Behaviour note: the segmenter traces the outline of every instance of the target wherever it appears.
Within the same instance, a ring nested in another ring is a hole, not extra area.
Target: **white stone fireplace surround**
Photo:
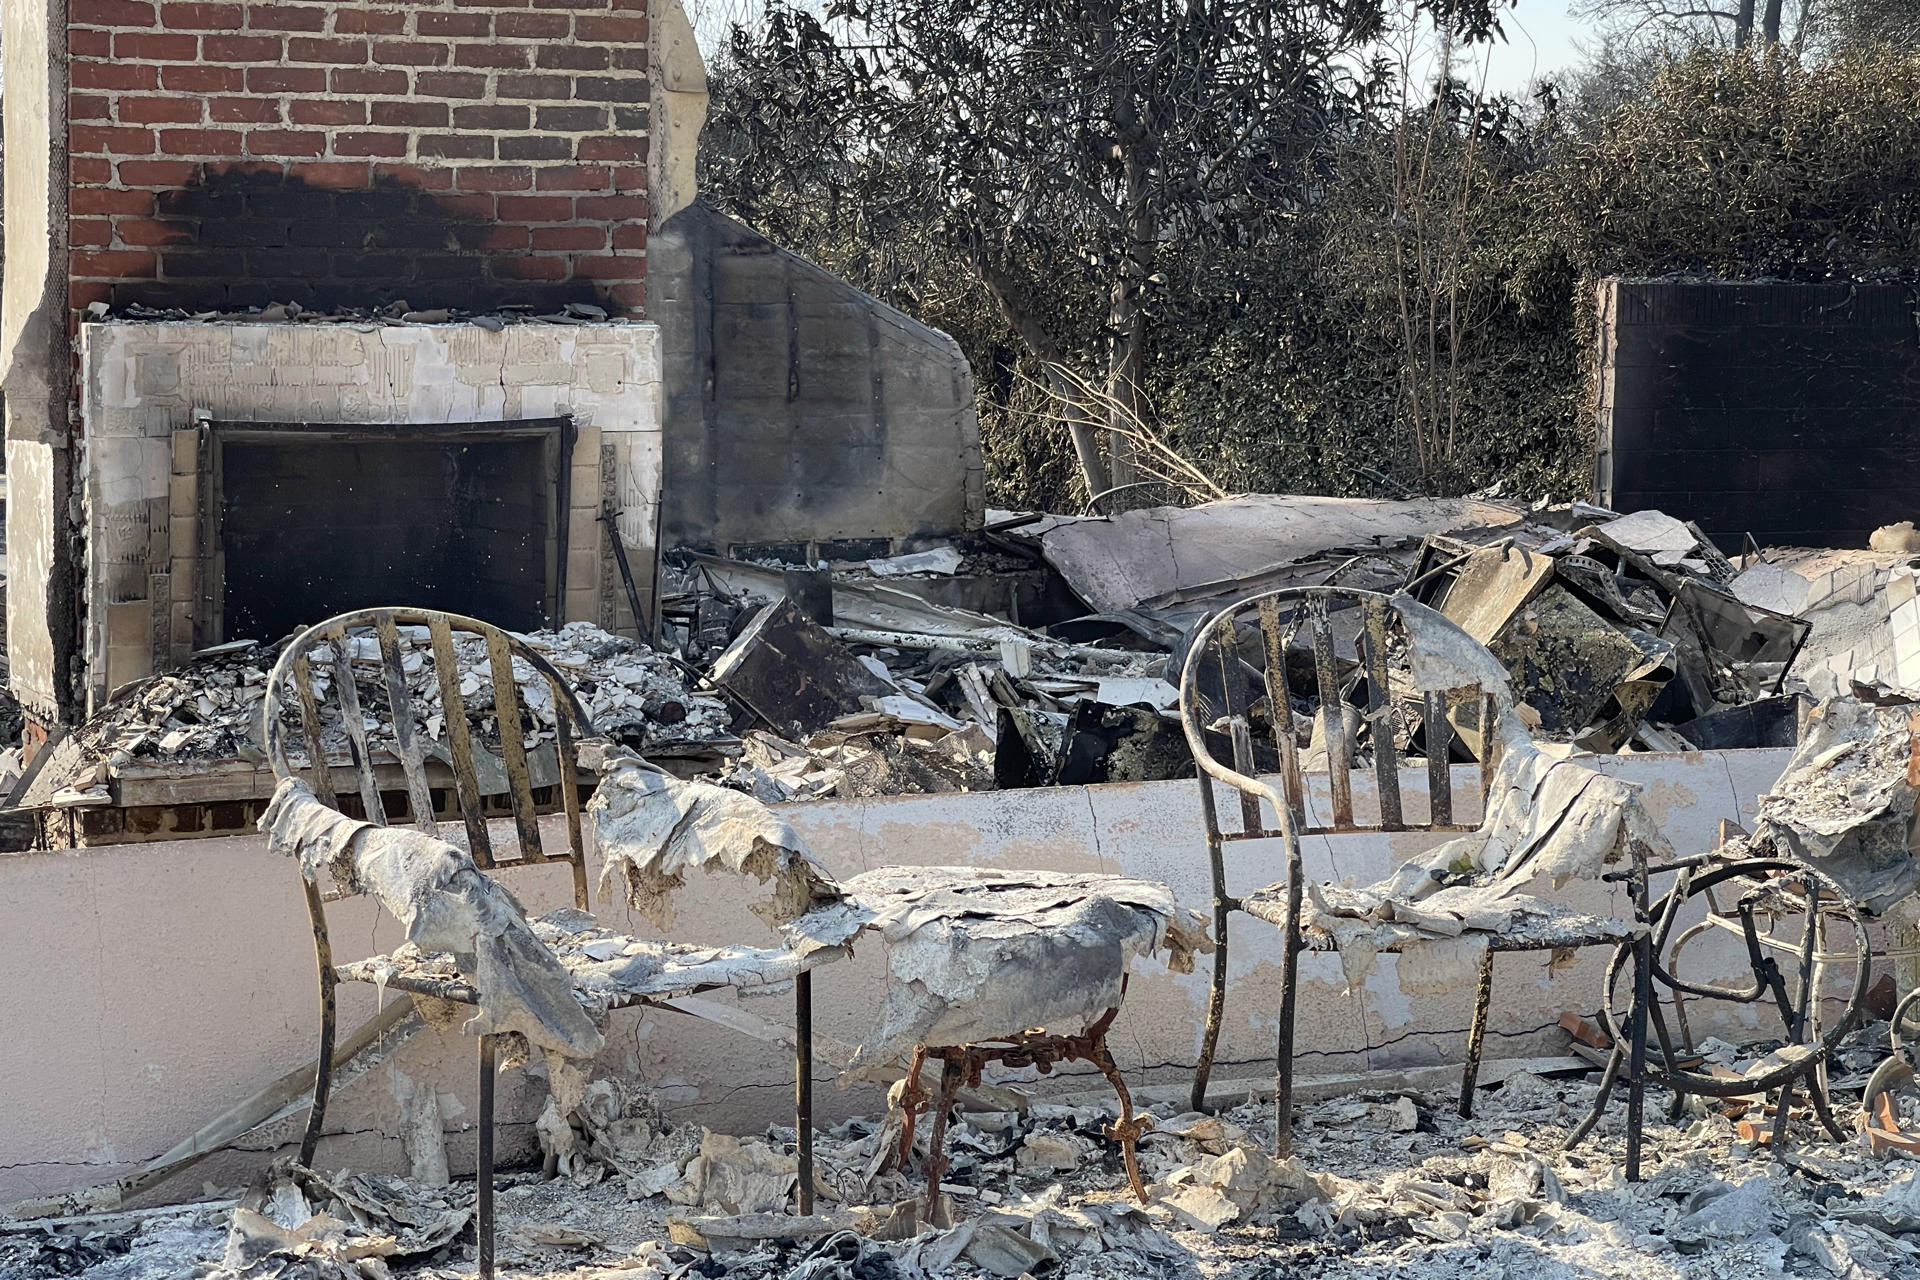
[[[644,601],[652,591],[661,467],[661,390],[658,327],[648,324],[426,324],[107,321],[82,325],[80,338],[86,555],[84,646],[90,709],[123,684],[164,669],[219,636],[202,587],[224,570],[219,547],[206,545],[207,512],[221,499],[206,445],[211,423],[387,428],[385,439],[437,439],[448,423],[487,436],[487,424],[571,419],[571,461],[543,518],[567,531],[560,620],[585,620],[622,630],[633,624],[599,516],[611,504]],[[313,557],[329,551],[317,537]]]

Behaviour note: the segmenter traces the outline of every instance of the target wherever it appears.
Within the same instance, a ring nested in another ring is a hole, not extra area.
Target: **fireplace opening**
[[[564,589],[566,492],[572,429],[566,418],[505,423],[359,427],[210,423],[204,437],[211,483],[202,526],[207,559],[204,644],[243,638],[273,640],[325,617],[354,608],[405,603],[463,613],[516,630],[536,629],[557,616]]]

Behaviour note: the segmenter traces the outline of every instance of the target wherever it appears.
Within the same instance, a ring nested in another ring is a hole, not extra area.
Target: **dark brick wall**
[[[170,0],[72,0],[68,10],[71,300],[77,310],[94,301],[221,309],[288,300],[311,306],[379,304],[403,298],[418,309],[594,301],[616,313],[641,314],[645,298],[648,0],[323,0],[317,3],[183,3]]]
[[[1694,521],[1728,549],[1749,532],[1763,545],[1864,546],[1875,527],[1920,516],[1920,332],[1915,294],[1902,284],[1814,284],[1609,280],[1600,285],[1599,487],[1601,499],[1623,512],[1653,507]]]

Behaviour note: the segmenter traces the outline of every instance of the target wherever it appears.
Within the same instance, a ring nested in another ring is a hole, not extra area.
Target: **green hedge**
[[[1226,489],[1388,495],[1404,490],[1462,493],[1501,481],[1513,496],[1584,496],[1590,485],[1594,281],[1612,274],[1814,279],[1920,276],[1920,53],[1868,49],[1817,62],[1780,54],[1701,53],[1669,65],[1599,115],[1558,110],[1551,101],[1473,109],[1453,101],[1444,116],[1363,120],[1333,149],[1323,190],[1273,242],[1245,246],[1177,242],[1165,247],[1149,380],[1153,406],[1167,435]],[[1074,510],[1083,500],[1066,439],[1023,376],[1017,347],[960,260],[871,269],[887,256],[871,244],[850,245],[827,222],[782,229],[794,247],[955,335],[974,360],[992,504]],[[1415,402],[1441,409],[1426,457],[1416,445]],[[1410,359],[1406,313],[1463,317],[1417,333]],[[1411,145],[1421,153],[1415,181],[1394,160]]]

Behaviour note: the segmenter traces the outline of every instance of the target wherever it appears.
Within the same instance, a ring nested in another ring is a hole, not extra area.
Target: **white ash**
[[[87,741],[88,768],[70,785],[93,786],[127,765],[240,759],[260,764],[266,760],[261,717],[267,682],[280,645],[234,644],[210,652],[181,669],[155,678],[123,693],[79,731]],[[731,711],[721,698],[693,691],[667,657],[584,621],[520,636],[551,663],[572,688],[598,732],[644,750],[664,742],[730,740]],[[416,733],[437,743],[446,741],[445,717],[426,627],[399,627],[401,660]],[[348,637],[363,722],[376,753],[394,754],[394,735],[377,637],[368,629]],[[497,747],[499,737],[489,659],[482,638],[455,632],[454,641],[462,698],[484,744]],[[549,682],[529,664],[515,657],[513,670],[523,706],[522,744],[529,749],[554,741],[556,708]],[[331,761],[349,761],[348,739],[336,697],[333,646],[321,643],[310,651],[314,693],[321,708],[322,742]],[[284,724],[290,759],[305,764],[306,743],[290,678]]]
[[[1459,1119],[1450,1096],[1397,1091],[1351,1095],[1301,1107],[1292,1161],[1270,1161],[1271,1103],[1255,1100],[1212,1117],[1161,1108],[1139,1151],[1151,1201],[1137,1207],[1107,1128],[1115,1107],[1031,1101],[1024,1111],[963,1111],[949,1132],[952,1228],[916,1225],[899,1240],[876,1228],[925,1194],[919,1171],[891,1166],[898,1122],[854,1119],[817,1134],[817,1217],[836,1229],[712,1252],[672,1241],[668,1219],[725,1213],[701,1197],[697,1157],[735,1149],[696,1126],[671,1127],[629,1090],[602,1090],[622,1105],[569,1131],[579,1156],[555,1172],[503,1175],[500,1200],[503,1279],[654,1280],[697,1274],[747,1280],[816,1280],[825,1277],[976,1280],[1013,1255],[1039,1259],[1035,1274],[1102,1280],[1438,1278],[1442,1280],[1697,1280],[1769,1276],[1920,1277],[1920,1190],[1910,1161],[1873,1159],[1856,1141],[1837,1143],[1803,1125],[1784,1154],[1740,1142],[1729,1117],[1716,1111],[1664,1124],[1666,1094],[1650,1092],[1643,1182],[1623,1181],[1624,1100],[1620,1098],[1590,1144],[1569,1155],[1559,1147],[1592,1100],[1593,1082],[1518,1074],[1480,1093],[1474,1120]],[[471,1238],[463,1236],[438,1257],[393,1268],[395,1276],[471,1276]],[[736,1144],[784,1175],[794,1134],[778,1127]],[[1841,1054],[1848,1067],[1884,1052],[1884,1027],[1855,1036]],[[915,1148],[923,1159],[930,1126],[922,1119]],[[121,1273],[103,1268],[83,1273],[101,1280]]]

